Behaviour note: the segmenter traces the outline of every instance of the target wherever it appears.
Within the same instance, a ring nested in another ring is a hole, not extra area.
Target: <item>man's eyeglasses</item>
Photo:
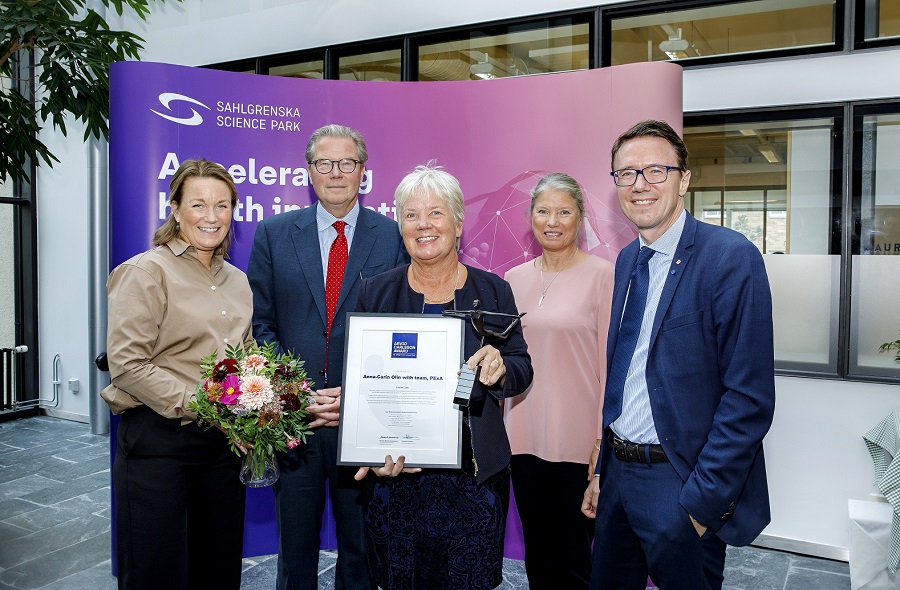
[[[339,171],[345,174],[350,174],[356,169],[357,165],[361,163],[359,160],[346,158],[338,160],[320,159],[308,163],[311,165],[321,174],[331,174],[335,164],[337,164]]]
[[[635,169],[625,168],[613,171],[609,174],[614,178],[616,186],[624,187],[633,186],[636,182],[639,175],[643,176],[645,180],[648,184],[657,184],[666,182],[670,170],[675,170],[683,172],[683,168],[675,166],[667,166],[655,165],[646,167],[642,169]]]

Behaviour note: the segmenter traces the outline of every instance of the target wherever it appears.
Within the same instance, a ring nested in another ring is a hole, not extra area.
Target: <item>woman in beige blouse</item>
[[[528,312],[521,321],[534,368],[534,380],[524,394],[505,400],[505,420],[512,451],[511,469],[514,495],[523,527],[526,571],[532,590],[547,588],[587,589],[590,575],[590,550],[594,524],[579,511],[586,480],[593,469],[600,441],[601,409],[606,373],[606,343],[613,283],[614,264],[579,250],[577,239],[584,220],[583,194],[577,182],[567,174],[553,173],[542,178],[531,192],[530,214],[533,233],[543,249],[541,256],[512,269],[506,274],[520,311]]]
[[[108,358],[112,384],[101,393],[114,414],[120,414],[113,472],[119,589],[240,588],[244,503],[244,487],[239,480],[240,459],[230,451],[226,436],[218,430],[200,426],[188,405],[201,378],[200,359],[218,349],[221,356],[227,344],[251,343],[252,296],[245,274],[223,259],[233,239],[231,220],[238,196],[232,179],[223,166],[203,159],[185,161],[174,174],[170,186],[171,215],[154,236],[154,248],[130,259],[115,268],[108,279]]]

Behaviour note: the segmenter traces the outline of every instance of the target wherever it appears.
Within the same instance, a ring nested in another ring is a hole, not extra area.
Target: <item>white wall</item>
[[[124,18],[124,22],[146,39],[144,60],[196,65],[273,53],[599,4],[556,0],[460,0],[453,2],[342,0],[188,0],[183,4],[167,4],[154,10],[147,24]],[[766,440],[774,519],[766,534],[840,549],[847,547],[847,498],[864,498],[874,489],[871,483],[872,467],[859,436],[900,404],[900,388],[895,386],[810,379],[778,378],[775,426]],[[41,380],[42,397],[50,397],[50,359],[58,351],[63,358],[62,381],[88,373],[87,280],[88,257],[86,148],[80,142],[80,131],[72,125],[69,139],[51,143],[62,162],[50,171],[42,168],[38,175],[39,213]],[[900,77],[884,74],[896,70],[900,49],[688,70],[684,77],[684,107],[687,112],[773,105],[800,104],[900,96]],[[87,395],[73,395],[64,390],[59,410],[87,417]]]
[[[776,381],[777,396],[775,417],[772,428],[764,443],[772,504],[772,522],[763,533],[769,536],[844,549],[848,543],[848,524],[847,503],[849,499],[870,500],[869,494],[877,491],[873,485],[873,465],[861,436],[891,412],[900,408],[900,392],[895,385],[848,383],[827,380],[778,377]],[[845,554],[829,552],[829,556],[847,559]]]
[[[58,406],[49,413],[59,416],[87,421],[90,408],[87,383],[89,369],[88,298],[88,268],[89,254],[88,219],[87,149],[82,140],[84,127],[71,119],[67,123],[68,139],[51,132],[42,132],[41,139],[61,161],[52,168],[39,167],[37,176],[38,260],[39,381],[41,399],[51,399],[53,395],[52,372],[54,355],[60,354],[60,394]],[[67,389],[68,380],[73,378],[80,380],[81,390],[77,395]]]

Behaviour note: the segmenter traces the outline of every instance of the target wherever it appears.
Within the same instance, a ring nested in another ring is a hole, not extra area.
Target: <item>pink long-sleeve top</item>
[[[504,411],[506,427],[513,454],[531,454],[547,461],[588,464],[592,445],[600,437],[602,404],[606,373],[606,344],[613,286],[614,264],[591,255],[581,262],[558,273],[544,272],[543,285],[540,271],[531,260],[508,271],[505,277],[512,287],[518,309],[527,313],[522,320],[524,335],[531,354],[534,373],[533,383],[523,394],[505,401]],[[542,305],[537,305],[545,288]]]

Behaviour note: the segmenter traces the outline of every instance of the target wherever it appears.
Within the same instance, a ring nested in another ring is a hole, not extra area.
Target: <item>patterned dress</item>
[[[501,583],[504,536],[509,499],[509,470],[505,469],[478,485],[475,480],[472,442],[468,416],[464,415],[462,461],[463,469],[428,469],[416,474],[402,474],[398,477],[377,479],[372,486],[366,521],[366,531],[369,559],[377,584],[385,590],[421,589],[436,590],[475,590],[495,588]],[[442,305],[426,305],[424,313],[441,313]]]

